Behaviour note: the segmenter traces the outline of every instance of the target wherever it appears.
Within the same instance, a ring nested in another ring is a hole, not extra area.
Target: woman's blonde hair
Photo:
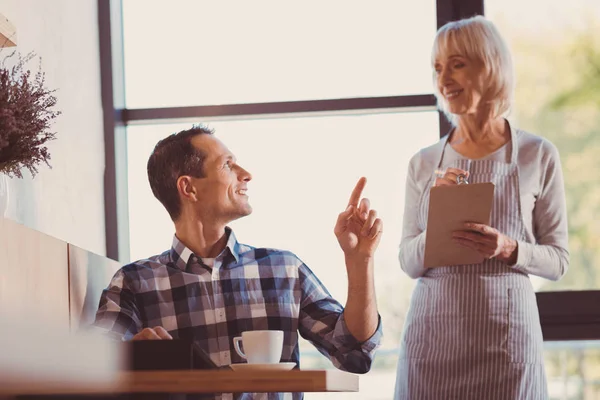
[[[432,66],[438,57],[448,54],[458,54],[472,61],[479,62],[484,66],[484,81],[488,84],[482,99],[490,104],[493,118],[507,115],[512,105],[514,85],[514,73],[512,59],[507,45],[494,24],[482,16],[475,17],[447,23],[439,29],[434,40],[432,52]],[[437,86],[434,84],[434,92],[438,101],[438,106],[446,115],[451,122],[456,125],[457,117],[448,110],[447,105]]]

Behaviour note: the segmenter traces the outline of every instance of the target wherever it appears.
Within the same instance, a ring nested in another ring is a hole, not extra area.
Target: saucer
[[[283,362],[276,364],[249,364],[245,363],[231,364],[230,366],[232,370],[237,371],[245,371],[243,370],[252,371],[271,371],[282,370],[284,371],[293,369],[297,364],[294,362]]]

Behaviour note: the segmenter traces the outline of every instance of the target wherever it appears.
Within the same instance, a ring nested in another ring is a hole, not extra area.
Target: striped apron
[[[532,400],[548,398],[543,361],[543,341],[535,294],[528,276],[495,259],[478,264],[431,268],[418,281],[413,293],[403,332],[394,399],[423,399]],[[470,171],[469,179],[470,183],[494,182],[495,191],[490,225],[515,240],[528,241],[520,208],[519,183],[517,160],[518,148],[514,130],[511,129],[511,164],[490,160],[458,160],[451,166]],[[421,229],[426,230],[429,190],[425,190],[420,201],[419,222]],[[442,167],[445,143],[438,167]],[[427,187],[432,187],[433,175]]]

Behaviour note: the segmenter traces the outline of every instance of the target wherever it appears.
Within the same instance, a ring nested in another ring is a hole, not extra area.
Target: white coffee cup
[[[234,348],[238,355],[246,360],[250,364],[275,364],[279,363],[282,355],[283,339],[284,336],[283,331],[271,330],[258,330],[254,331],[248,331],[242,332],[242,336],[233,338]],[[240,341],[243,345],[244,351],[240,350]]]

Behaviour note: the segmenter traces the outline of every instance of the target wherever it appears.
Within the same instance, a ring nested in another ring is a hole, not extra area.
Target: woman
[[[548,398],[543,362],[543,341],[534,291],[528,276],[532,274],[554,280],[561,278],[567,270],[569,261],[566,211],[563,180],[558,152],[554,145],[542,138],[515,128],[504,119],[511,105],[514,78],[510,55],[503,40],[491,22],[479,16],[445,25],[437,33],[432,52],[436,94],[440,106],[453,123],[453,129],[435,145],[422,150],[411,158],[407,180],[403,232],[399,257],[402,268],[410,277],[419,279],[414,291],[404,330],[395,391],[395,399],[544,399]],[[467,176],[469,183],[494,182],[495,190],[490,226],[466,223],[463,230],[454,232],[453,238],[458,245],[477,251],[486,258],[482,264],[424,268],[424,250],[430,187],[434,185],[454,185],[461,174]]]

